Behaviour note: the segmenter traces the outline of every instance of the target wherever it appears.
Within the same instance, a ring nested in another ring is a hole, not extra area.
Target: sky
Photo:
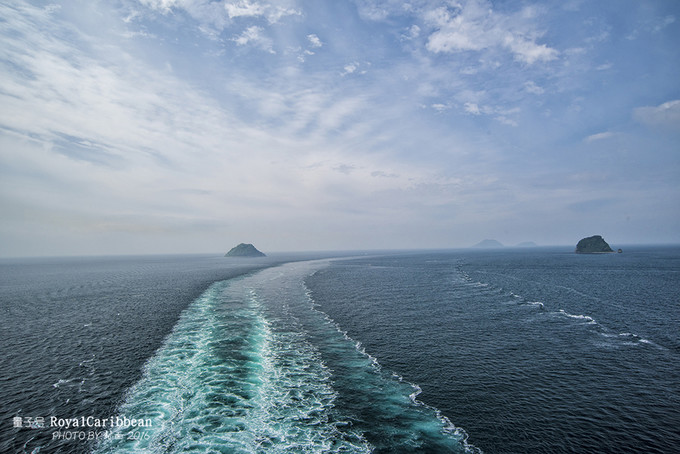
[[[642,243],[680,243],[680,3],[675,0],[529,1],[447,0],[93,0],[61,2],[6,0],[0,6],[0,257],[33,256],[179,253],[223,253],[239,242],[253,243],[262,251],[453,248],[470,246],[489,237],[509,246],[530,240],[540,245],[575,245],[580,238],[600,233],[612,246]]]

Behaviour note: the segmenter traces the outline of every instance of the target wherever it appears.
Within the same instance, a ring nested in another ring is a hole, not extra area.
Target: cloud
[[[340,173],[347,175],[351,174],[357,168],[353,165],[345,164],[340,164],[332,168],[334,170]]]
[[[277,149],[284,149],[277,137],[252,127],[221,107],[213,97],[168,73],[122,52],[113,52],[96,37],[88,36],[84,47],[77,41],[57,39],[64,34],[59,21],[36,8],[28,7],[22,11],[2,10],[11,30],[3,36],[4,45],[0,52],[0,77],[4,81],[0,101],[0,136],[3,141],[0,154],[4,195],[36,206],[49,205],[51,210],[89,211],[89,216],[144,213],[192,218],[212,211],[210,205],[230,192],[229,187],[234,184],[250,187],[249,197],[258,198],[265,185],[252,185],[248,169],[251,164],[267,174]],[[190,188],[214,195],[205,200],[191,194],[169,198],[160,196],[164,189],[175,187],[178,181]],[[36,175],[39,184],[20,183],[22,175]],[[231,195],[232,204],[238,205],[245,195]]]
[[[433,53],[451,53],[465,51],[478,51],[498,49],[510,50],[516,60],[529,64],[552,61],[558,57],[558,51],[536,41],[542,34],[536,30],[533,20],[536,13],[531,9],[526,9],[514,14],[494,13],[491,3],[485,0],[469,0],[462,4],[456,4],[451,8],[444,6],[426,11],[423,15],[424,21],[434,29],[427,41],[426,48]]]
[[[407,32],[401,35],[401,39],[405,41],[412,40],[417,38],[420,36],[421,30],[419,26],[415,24],[414,24],[405,31]]]
[[[225,30],[230,26],[233,20],[249,19],[254,20],[265,20],[270,24],[276,24],[284,17],[301,15],[300,11],[293,7],[288,5],[288,1],[267,2],[244,0],[145,0],[139,0],[141,4],[153,10],[157,10],[166,15],[171,14],[175,11],[182,11],[200,23],[199,29],[208,35]]]
[[[648,126],[676,132],[680,132],[680,100],[673,100],[664,103],[658,106],[649,106],[636,108],[633,112],[633,118],[637,121]]]
[[[531,81],[527,81],[524,85],[525,90],[529,93],[539,95],[543,94],[545,91],[542,87],[538,86],[535,82]]]
[[[613,137],[614,133],[607,131],[608,132],[604,132],[593,134],[589,136],[584,139],[584,142],[588,143],[596,141],[608,139]]]
[[[669,26],[676,22],[676,17],[673,15],[666,15],[662,17],[656,17],[644,21],[625,38],[629,40],[635,40],[642,36],[649,33],[653,34],[660,33]]]
[[[652,27],[653,33],[657,33],[661,31],[671,24],[675,23],[676,19],[675,16],[671,15],[667,15],[664,17],[659,19]]]
[[[164,15],[173,15],[177,11],[183,12],[199,22],[203,31],[208,34],[214,33],[214,29],[220,31],[226,28],[230,22],[225,6],[223,2],[214,2],[207,0],[139,0],[141,4],[153,11],[159,11]],[[131,19],[139,20],[139,16]]]
[[[225,3],[224,7],[227,13],[230,18],[243,17],[251,17],[264,16],[267,10],[267,7],[259,3],[246,0],[242,0],[234,3]]]
[[[264,35],[264,28],[257,26],[250,26],[239,35],[232,38],[233,42],[240,46],[251,45],[273,54],[276,53],[273,49],[273,43],[272,39]]]
[[[599,211],[609,207],[615,205],[620,202],[620,199],[612,197],[613,198],[599,198],[580,201],[568,204],[566,207],[568,209],[580,213],[587,213]]]
[[[572,11],[574,12],[579,11],[584,0],[569,0],[562,3],[562,8],[567,11]]]
[[[344,76],[356,73],[359,74],[366,74],[367,70],[364,70],[357,72],[362,65],[361,63],[354,61],[344,65],[342,74],[340,75]]]
[[[550,48],[544,44],[537,44],[531,40],[523,37],[511,34],[505,36],[503,42],[504,46],[510,49],[514,54],[516,59],[528,64],[532,64],[538,61],[547,62],[556,59],[558,54],[557,50]]]
[[[376,170],[378,171],[374,171],[369,174],[373,177],[382,178],[398,178],[399,176],[398,174],[385,172],[386,171]]]
[[[375,21],[382,21],[394,14],[410,10],[410,4],[406,3],[401,0],[354,0],[357,5],[359,14],[365,19]]]
[[[141,4],[151,8],[159,10],[165,13],[171,12],[173,8],[180,6],[180,0],[139,0]]]
[[[475,116],[479,116],[483,115],[488,116],[492,116],[497,121],[502,124],[510,126],[516,127],[520,124],[513,117],[517,115],[520,111],[518,107],[512,108],[506,108],[499,106],[480,105],[475,102],[465,102],[463,106],[465,113]]]
[[[502,124],[514,127],[516,127],[520,124],[517,121],[504,115],[500,115],[496,117],[496,120]]]
[[[472,103],[469,102],[465,103],[464,108],[465,112],[466,112],[473,115],[479,115],[482,113],[479,107],[476,103]]]
[[[54,19],[37,9],[28,8],[20,12],[5,10],[3,14],[11,25],[11,33],[3,35],[4,45],[0,53],[0,59],[6,64],[0,65],[4,85],[0,113],[0,125],[10,130],[22,132],[58,145],[69,142],[84,152],[83,144],[98,144],[88,149],[89,156],[104,150],[111,155],[127,150],[141,154],[147,153],[153,143],[164,143],[157,126],[163,121],[182,121],[189,118],[167,116],[167,97],[159,87],[171,90],[179,88],[175,80],[160,73],[150,78],[143,65],[130,65],[129,54],[112,52],[97,41],[88,42],[88,46],[99,54],[100,61],[78,47],[83,42],[54,39],[63,31],[53,23]],[[185,112],[193,111],[195,106],[191,100],[193,92],[186,93],[187,98],[179,102],[185,103]],[[143,117],[151,122],[139,121]],[[199,109],[208,108],[209,103]]]
[[[156,66],[121,50],[119,41],[103,42],[101,36],[83,36],[83,43],[57,39],[65,33],[61,22],[38,8],[29,7],[23,14],[3,12],[12,29],[2,37],[0,72],[3,82],[0,115],[0,169],[17,169],[15,174],[2,176],[4,195],[19,200],[31,199],[38,213],[45,202],[55,211],[69,210],[63,218],[82,219],[71,211],[86,211],[88,222],[113,231],[118,224],[107,220],[124,215],[134,219],[147,212],[156,224],[166,217],[225,220],[225,213],[239,212],[239,219],[229,223],[250,223],[277,216],[302,216],[312,207],[324,206],[326,184],[345,185],[350,177],[354,193],[366,199],[375,188],[396,188],[421,172],[421,164],[399,163],[376,150],[386,149],[394,133],[380,127],[391,120],[378,105],[367,112],[369,94],[358,88],[355,94],[333,81],[309,84],[309,79],[282,75],[279,83],[231,73],[219,90],[228,93],[227,102],[166,70],[165,61]],[[256,27],[234,38],[239,45],[262,45],[260,30]],[[18,174],[38,175],[40,184],[27,189]],[[374,178],[371,170],[389,168],[391,178]],[[307,166],[311,159],[336,163],[309,170]],[[180,182],[187,191],[165,195]],[[349,64],[351,71],[358,71],[359,62]],[[245,111],[235,107],[243,103]]]
[[[356,0],[365,9],[358,19],[351,3],[299,2],[302,16],[295,1],[244,0],[240,1],[156,0],[88,3],[89,7],[40,8],[33,2],[0,3],[0,81],[0,202],[3,208],[0,235],[9,231],[31,248],[48,230],[77,244],[85,232],[129,235],[109,247],[113,250],[135,235],[134,244],[164,242],[164,251],[173,251],[187,236],[204,237],[201,252],[238,233],[265,236],[273,249],[377,246],[370,241],[371,232],[394,228],[403,233],[384,235],[385,246],[394,247],[425,236],[436,246],[510,221],[523,224],[521,213],[564,210],[569,203],[631,191],[659,201],[665,197],[658,188],[674,190],[670,198],[677,204],[677,177],[674,148],[666,136],[637,127],[625,133],[630,142],[612,141],[613,131],[624,129],[619,116],[604,113],[623,106],[643,106],[631,113],[639,123],[678,130],[678,102],[672,94],[673,80],[662,71],[649,73],[652,63],[662,65],[659,55],[673,51],[667,46],[647,55],[649,66],[636,65],[606,81],[592,68],[609,61],[618,68],[630,48],[610,49],[615,37],[625,47],[620,30],[611,28],[611,42],[586,41],[596,26],[581,19],[602,8],[581,2],[582,14],[566,14],[563,9],[480,1],[410,1]],[[611,172],[597,172],[598,181],[569,181],[568,176],[580,172],[581,157],[604,163]],[[546,215],[542,230],[553,232],[558,218]],[[649,150],[643,167],[632,147]],[[645,73],[656,84],[634,85]],[[631,210],[647,206],[631,201]],[[602,217],[616,215],[604,207]],[[650,174],[656,183],[644,186]],[[353,244],[351,238],[370,238]]]
[[[307,38],[313,48],[319,48],[323,46],[322,42],[317,35],[313,34],[309,34],[308,36],[307,34]]]
[[[302,50],[304,49],[300,46],[287,49],[291,52],[297,53],[297,60],[303,64],[307,59],[307,57],[315,55],[315,51],[309,49],[318,49],[323,47],[324,43],[320,40],[318,36],[314,34],[308,34],[306,38],[309,44],[309,48]]]

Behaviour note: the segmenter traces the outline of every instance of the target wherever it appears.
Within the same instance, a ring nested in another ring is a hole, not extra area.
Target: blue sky
[[[238,242],[252,242],[263,251],[465,247],[489,237],[508,245],[530,240],[542,245],[574,244],[582,237],[600,233],[612,244],[680,242],[680,3],[676,1],[452,1],[150,0],[31,2],[10,0],[0,5],[0,256],[132,253],[224,252]]]

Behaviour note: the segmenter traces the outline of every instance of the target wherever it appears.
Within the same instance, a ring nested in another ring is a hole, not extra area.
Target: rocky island
[[[471,247],[478,248],[485,248],[489,249],[502,248],[505,246],[496,240],[492,239],[486,239],[478,243]]]
[[[590,254],[599,253],[610,253],[614,252],[606,241],[599,235],[595,235],[593,236],[581,239],[577,244],[575,252],[578,253]]]
[[[265,257],[266,255],[257,249],[251,244],[240,243],[240,244],[232,248],[229,252],[225,254],[225,257]]]
[[[528,242],[522,242],[518,244],[517,245],[516,247],[528,248],[531,247],[538,247],[538,246],[535,242],[531,241],[526,241]]]

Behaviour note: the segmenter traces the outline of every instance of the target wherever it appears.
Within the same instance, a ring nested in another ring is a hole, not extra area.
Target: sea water
[[[418,399],[437,408],[455,424],[467,430],[469,442],[489,453],[549,452],[600,453],[644,452],[673,453],[680,447],[680,248],[628,248],[622,254],[578,255],[568,249],[550,248],[417,254],[335,262],[306,281],[320,307],[385,367],[423,388]]]
[[[410,252],[316,260],[294,257],[241,262],[214,256],[3,261],[0,293],[3,315],[0,452],[13,452],[672,452],[680,443],[679,337],[680,250],[676,248],[633,248],[621,254],[582,256],[562,248],[537,250]],[[52,427],[50,417],[64,423],[82,416],[105,427]],[[43,427],[30,427],[35,417],[44,417]]]
[[[251,276],[215,284],[185,312],[164,344],[146,366],[144,376],[130,391],[120,413],[151,421],[150,428],[125,428],[101,444],[97,451],[178,452],[357,452],[464,452],[465,446],[461,432],[435,410],[415,400],[417,388],[381,368],[377,360],[364,352],[330,319],[315,307],[303,280],[317,269],[328,267],[327,261],[290,264],[268,269]]]
[[[29,452],[87,453],[91,447],[90,435],[103,434],[101,430],[71,432],[49,426],[49,417],[55,417],[64,420],[83,417],[102,419],[116,416],[116,409],[125,391],[141,377],[142,366],[151,357],[174,326],[183,310],[214,282],[278,263],[275,259],[255,261],[235,261],[213,256],[150,256],[146,257],[91,257],[4,259],[0,261],[0,427],[0,453]],[[43,418],[43,427],[35,427],[35,418]],[[60,437],[84,436],[85,440],[64,439]]]

